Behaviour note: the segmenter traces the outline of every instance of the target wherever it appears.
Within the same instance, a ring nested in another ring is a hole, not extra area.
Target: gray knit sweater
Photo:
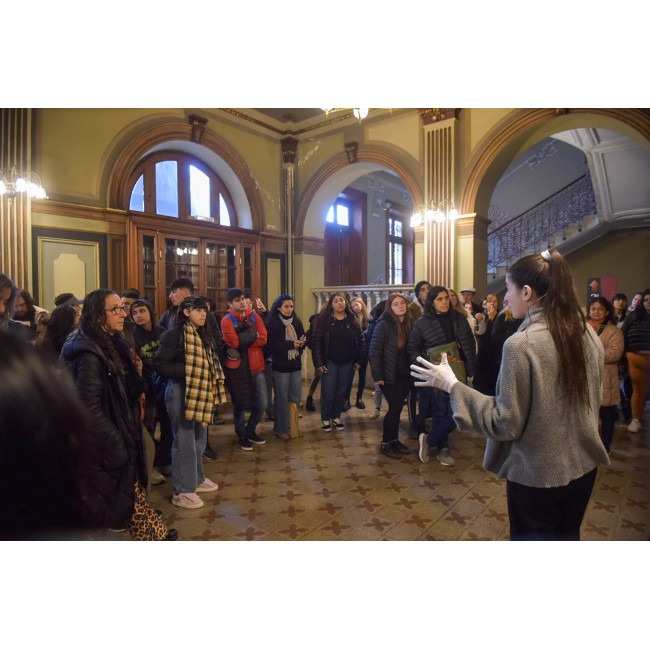
[[[601,386],[604,364],[604,351],[596,333],[588,326],[584,335],[590,402],[591,406],[571,407],[559,383],[558,364],[562,362],[558,355],[540,308],[531,310],[517,332],[505,342],[495,397],[485,396],[459,382],[454,385],[450,394],[455,421],[460,431],[478,431],[487,438],[484,467],[498,476],[526,486],[545,488],[563,486],[594,469],[598,464],[609,465],[609,457],[599,437],[598,426]]]

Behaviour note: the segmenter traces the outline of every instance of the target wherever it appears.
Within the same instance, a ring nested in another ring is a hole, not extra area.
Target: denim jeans
[[[354,363],[352,362],[342,365],[336,365],[330,359],[327,363],[328,373],[321,375],[321,420],[326,421],[339,418],[341,413],[349,384],[354,372]]]
[[[301,370],[296,370],[292,372],[273,372],[274,396],[273,412],[274,414],[274,432],[282,434],[288,434],[289,422],[289,402],[299,405],[301,397],[302,385]]]
[[[173,432],[173,440],[171,452],[172,476],[173,489],[175,494],[186,493],[193,493],[196,489],[205,479],[202,454],[207,442],[207,427],[200,422],[188,420],[184,417],[185,407],[185,396],[182,387],[176,381],[169,381],[165,391],[165,401]]]
[[[251,412],[247,423],[245,420],[245,411],[233,404],[233,411],[235,427],[235,431],[238,437],[247,437],[255,433],[256,427],[260,421],[263,413],[266,409],[268,396],[264,371],[251,374],[252,382]]]
[[[440,450],[449,446],[448,439],[449,433],[455,429],[456,425],[453,419],[453,413],[451,408],[449,395],[445,392],[434,388],[419,388],[419,416],[423,425],[428,417],[431,416],[431,427],[427,434],[427,443],[430,448],[436,447]]]

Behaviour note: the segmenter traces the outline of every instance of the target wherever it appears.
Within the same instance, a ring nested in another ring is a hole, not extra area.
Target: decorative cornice
[[[442,121],[448,119],[457,118],[461,109],[455,108],[419,108],[418,111],[423,125],[426,125]]]

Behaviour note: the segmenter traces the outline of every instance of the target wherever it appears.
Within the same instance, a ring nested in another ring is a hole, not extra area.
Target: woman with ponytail
[[[596,332],[588,325],[577,299],[569,266],[561,253],[546,251],[521,258],[511,267],[506,277],[507,300],[514,318],[525,318],[519,330],[505,341],[495,397],[483,395],[458,381],[445,359],[436,367],[420,357],[411,367],[417,385],[435,387],[449,392],[455,422],[461,432],[478,431],[487,438],[484,467],[506,480],[511,540],[579,540],[580,527],[594,484],[598,465],[609,465],[609,458],[598,432],[600,393],[604,364],[603,347]]]

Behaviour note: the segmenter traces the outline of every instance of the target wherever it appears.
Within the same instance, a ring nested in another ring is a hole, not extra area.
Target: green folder
[[[439,364],[443,353],[446,353],[448,362],[458,380],[466,384],[467,382],[467,376],[464,363],[461,358],[457,342],[451,342],[446,344],[433,347],[426,349],[426,354],[429,361],[434,364]]]

